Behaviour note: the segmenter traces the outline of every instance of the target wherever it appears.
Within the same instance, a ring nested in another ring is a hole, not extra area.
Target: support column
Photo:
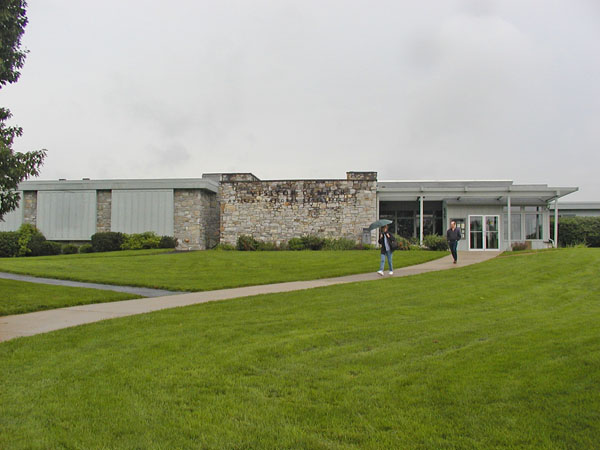
[[[509,195],[507,198],[507,209],[508,213],[507,218],[507,230],[508,246],[508,250],[512,250],[512,238],[511,233],[512,229],[511,212],[511,198]]]
[[[423,246],[423,238],[424,212],[424,196],[420,196],[420,246]]]
[[[556,198],[554,204],[555,202],[554,215],[554,248],[558,248],[558,198]]]

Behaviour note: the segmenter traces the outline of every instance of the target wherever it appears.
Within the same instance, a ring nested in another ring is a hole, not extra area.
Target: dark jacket
[[[447,239],[449,242],[458,241],[461,239],[461,231],[457,226],[453,231],[450,227],[447,231]]]
[[[394,234],[388,231],[387,230],[386,234],[390,248],[390,252],[391,250],[393,253],[392,243],[395,239]],[[381,236],[378,241],[381,247],[381,254],[385,254],[386,252],[384,240],[384,238],[380,232]]]

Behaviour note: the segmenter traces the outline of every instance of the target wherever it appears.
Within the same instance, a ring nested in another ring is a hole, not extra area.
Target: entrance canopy
[[[500,248],[498,232],[500,225],[500,218],[511,226],[503,225],[507,235],[503,245],[509,248],[513,240],[524,238],[539,241],[549,240],[549,236],[547,212],[549,204],[564,196],[577,191],[578,187],[552,187],[540,184],[517,185],[508,179],[497,181],[381,181],[377,182],[378,217],[393,220],[396,232],[402,235],[418,237],[421,245],[425,234],[442,234],[450,219],[461,222],[463,231],[476,232],[478,221],[488,221],[490,226],[488,230],[481,228],[482,238],[494,233],[494,248]],[[557,225],[557,208],[555,208],[555,241],[558,234]],[[469,248],[487,248],[483,245]],[[463,217],[446,217],[450,214]]]
[[[510,196],[512,205],[546,205],[550,202],[569,194],[577,191],[578,187],[551,187],[547,185],[537,184],[517,185],[507,179],[498,181],[379,181],[377,185],[378,201],[418,201],[422,197],[429,201],[445,201],[450,204],[456,202],[488,204],[506,204]]]

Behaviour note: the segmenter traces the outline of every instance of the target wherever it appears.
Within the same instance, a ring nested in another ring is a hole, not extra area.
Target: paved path
[[[22,336],[28,336],[83,324],[114,318],[150,312],[170,308],[221,300],[262,294],[284,292],[348,283],[381,279],[382,277],[374,272],[370,273],[316,280],[291,282],[184,294],[77,306],[25,314],[0,317],[0,342]],[[450,256],[418,265],[395,270],[393,277],[399,277],[459,267],[481,262],[497,256],[500,252],[459,252],[459,263],[454,265]],[[385,278],[389,277],[386,272]]]
[[[74,287],[99,289],[104,290],[109,290],[139,295],[145,297],[158,297],[181,294],[181,292],[176,292],[165,290],[154,289],[141,287],[126,286],[122,286],[84,282],[80,282],[68,280],[45,278],[1,272],[0,273],[0,278],[4,279],[54,285]]]

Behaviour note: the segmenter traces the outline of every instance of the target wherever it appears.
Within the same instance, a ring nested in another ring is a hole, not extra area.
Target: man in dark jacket
[[[461,231],[456,226],[456,222],[451,220],[450,227],[447,231],[447,238],[448,244],[454,260],[454,264],[458,263],[457,262],[457,248],[458,242],[461,238]]]

